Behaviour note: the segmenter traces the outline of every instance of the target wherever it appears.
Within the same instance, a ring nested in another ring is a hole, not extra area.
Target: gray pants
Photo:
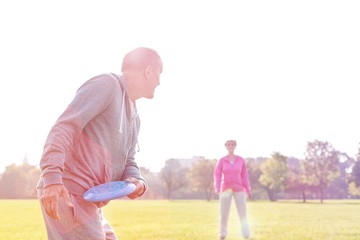
[[[235,203],[237,211],[237,213],[241,223],[241,233],[243,237],[248,238],[250,234],[249,226],[248,224],[247,217],[246,194],[245,192],[239,192],[225,191],[220,194],[220,229],[219,233],[220,237],[226,237],[227,235],[227,229],[228,221],[231,205],[232,198],[234,198]]]
[[[104,218],[102,210],[92,203],[88,202],[77,196],[70,194],[71,200],[73,207],[69,207],[64,201],[62,197],[59,198],[59,210],[60,220],[55,220],[48,216],[41,205],[42,212],[46,227],[48,238],[50,240],[81,240],[79,239],[88,240],[118,240],[112,228],[105,218]],[[41,195],[42,189],[38,189],[38,199]]]

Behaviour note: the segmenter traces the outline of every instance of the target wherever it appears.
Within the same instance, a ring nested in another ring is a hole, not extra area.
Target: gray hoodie
[[[145,182],[134,159],[135,151],[140,124],[135,105],[129,99],[121,76],[113,74],[103,74],[87,80],[78,90],[74,98],[52,128],[46,140],[40,165],[42,173],[38,186],[40,188],[53,184],[64,184],[71,194],[81,196],[87,190],[92,187],[106,182],[124,180],[129,177],[134,177]],[[105,205],[107,202],[97,204],[101,206]]]

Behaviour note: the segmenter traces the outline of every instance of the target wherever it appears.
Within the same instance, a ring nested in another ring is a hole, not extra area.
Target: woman
[[[228,140],[225,144],[228,154],[219,160],[216,165],[214,172],[214,180],[215,190],[220,196],[220,230],[219,235],[221,240],[225,239],[227,235],[227,225],[230,209],[232,198],[234,199],[237,210],[237,212],[241,222],[241,231],[242,235],[245,239],[249,238],[250,233],[247,218],[246,199],[251,196],[251,191],[245,160],[241,157],[233,153],[237,144],[235,140]]]

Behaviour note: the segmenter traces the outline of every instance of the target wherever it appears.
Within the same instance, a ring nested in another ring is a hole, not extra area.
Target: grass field
[[[312,202],[304,204],[299,202],[248,202],[249,219],[252,232],[251,240],[360,240],[360,201],[332,201],[328,200],[323,204]],[[218,220],[218,202],[195,201],[139,200],[132,201],[128,200],[117,200],[112,202],[104,208],[105,214],[117,233],[120,239],[127,240],[217,240]],[[0,240],[46,240],[46,234],[37,200],[0,200]],[[239,222],[235,214],[235,209],[233,204],[229,222],[229,235],[227,240],[241,239],[239,231]]]

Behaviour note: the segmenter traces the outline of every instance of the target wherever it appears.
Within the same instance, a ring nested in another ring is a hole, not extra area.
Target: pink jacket
[[[231,163],[227,156],[223,157],[218,161],[214,170],[214,186],[216,192],[222,192],[230,189],[235,192],[239,192],[244,191],[251,195],[251,189],[250,185],[245,161],[242,157],[235,155],[235,159],[233,163]]]

